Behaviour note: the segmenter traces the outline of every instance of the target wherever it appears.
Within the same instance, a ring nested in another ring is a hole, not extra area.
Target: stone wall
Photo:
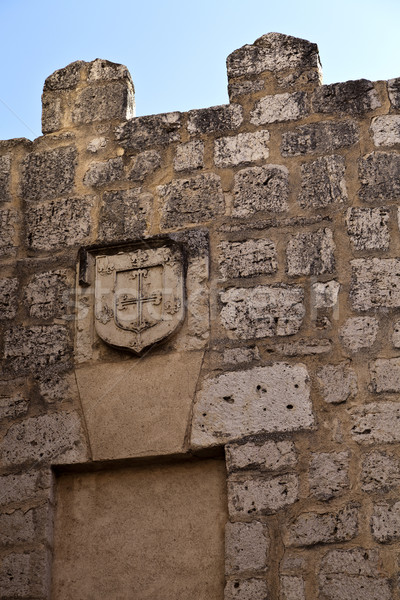
[[[400,542],[400,401],[400,211],[400,79],[374,83],[364,80],[322,86],[317,46],[309,42],[278,34],[268,34],[232,53],[227,59],[230,105],[134,118],[134,88],[127,68],[102,60],[74,63],[47,78],[43,94],[43,136],[33,141],[19,139],[0,141],[0,306],[2,323],[0,401],[0,598],[50,599],[53,544],[54,470],[116,468],[141,459],[156,461],[218,456],[225,449],[229,519],[225,529],[226,600],[399,600]],[[97,304],[95,279],[98,256],[128,256],[137,267],[153,249],[166,247],[180,253],[184,278],[184,302],[163,301],[163,327],[176,312],[180,316],[159,339],[132,353],[127,342],[109,344],[98,332],[115,317]]]

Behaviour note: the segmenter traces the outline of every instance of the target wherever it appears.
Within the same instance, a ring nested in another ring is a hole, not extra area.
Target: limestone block
[[[176,171],[180,171],[203,168],[204,164],[204,143],[199,140],[193,141],[178,145],[175,158],[174,159],[174,168]]]
[[[312,429],[314,421],[309,394],[308,374],[303,364],[291,365],[284,363],[275,363],[270,366],[226,373],[217,377],[206,379],[197,394],[192,421],[192,446],[207,447],[225,443],[249,435],[261,433],[283,432]]]
[[[75,61],[67,66],[56,71],[46,78],[44,85],[44,92],[51,91],[67,90],[76,87],[81,78],[81,73],[86,64],[84,61]]]
[[[286,93],[266,96],[255,103],[255,107],[251,113],[250,122],[255,125],[263,125],[269,123],[281,122],[300,119],[308,114],[306,99],[306,94],[303,92],[297,92],[293,93]]]
[[[375,308],[379,309],[400,307],[400,259],[392,258],[388,259],[372,258],[350,260],[352,268],[352,278],[350,294],[350,299],[354,310],[363,311]]]
[[[286,543],[290,546],[300,547],[303,546],[309,546],[321,543],[335,543],[347,541],[354,538],[357,534],[358,530],[358,505],[350,504],[337,512],[317,513],[313,512],[303,513],[288,526],[285,535]]]
[[[187,128],[190,135],[203,134],[214,132],[222,132],[237,129],[241,124],[243,120],[243,108],[238,104],[231,104],[193,110],[188,112],[188,123]]]
[[[227,581],[224,594],[224,600],[268,600],[267,585],[265,580],[253,578],[249,578],[251,579]]]
[[[308,233],[298,233],[289,240],[287,247],[287,271],[290,276],[303,275],[319,275],[327,273],[332,273],[335,269],[335,259],[334,254],[335,246],[331,229],[326,228]]]
[[[77,125],[90,123],[100,121],[106,121],[114,119],[124,120],[133,118],[135,105],[134,94],[133,87],[129,81],[114,81],[101,86],[90,85],[79,92],[72,110],[72,122]]]
[[[161,211],[161,228],[172,228],[209,221],[218,216],[224,214],[225,206],[220,177],[212,173],[210,174],[203,174],[185,179],[175,179],[170,183],[156,188],[163,203]]]
[[[7,319],[13,319],[15,316],[18,308],[17,297],[17,292],[19,283],[17,278],[0,278],[0,320]]]
[[[108,141],[106,137],[102,136],[94,138],[88,143],[86,150],[94,154],[106,148]]]
[[[396,457],[380,451],[374,451],[366,455],[362,464],[361,479],[363,491],[368,493],[387,492],[399,486],[400,484],[400,460]]]
[[[314,91],[312,98],[312,106],[314,111],[318,113],[336,113],[349,114],[353,116],[358,115],[362,115],[366,112],[374,110],[381,106],[380,100],[372,82],[364,79],[354,81],[350,81],[321,86]]]
[[[247,363],[255,361],[260,359],[259,351],[257,347],[245,348],[240,347],[238,348],[231,348],[224,350],[223,357],[223,362],[229,364],[235,364]]]
[[[11,200],[10,189],[10,175],[11,165],[11,155],[7,154],[0,157],[0,203],[9,201]]]
[[[246,163],[251,163],[262,160],[267,159],[269,155],[268,143],[270,138],[269,132],[265,130],[252,133],[241,133],[235,136],[231,136],[217,139],[214,143],[214,161],[216,166],[222,168],[235,166]]]
[[[58,373],[55,367],[51,367],[38,374],[37,381],[41,398],[48,404],[58,403],[66,401],[79,400],[76,381],[74,373]]]
[[[293,552],[289,550],[286,550],[281,561],[280,566],[280,570],[282,573],[291,574],[299,572],[303,572],[306,568],[306,562],[304,557]]]
[[[400,143],[400,115],[382,115],[372,119],[371,130],[375,146],[386,146],[390,147]]]
[[[8,430],[0,447],[2,464],[6,466],[18,465],[27,462],[35,462],[37,467],[43,464],[65,464],[79,462],[83,462],[87,460],[86,442],[85,442],[81,423],[77,413],[58,412],[30,418],[12,425]]]
[[[326,501],[342,495],[348,490],[350,485],[349,476],[349,462],[350,454],[346,451],[341,452],[321,453],[313,454],[310,462],[309,483],[310,494],[320,500]]]
[[[41,118],[42,132],[43,134],[55,132],[63,128],[63,115],[61,102],[61,98],[50,94],[43,94],[42,99],[42,114]]]
[[[220,251],[219,260],[220,272],[223,280],[240,277],[251,277],[264,274],[268,274],[276,272],[277,268],[277,258],[275,245],[273,241],[266,239],[260,239],[258,240],[250,240],[238,242],[222,242],[219,246]]]
[[[292,335],[300,329],[305,314],[304,297],[304,292],[302,288],[297,286],[277,285],[266,285],[250,288],[233,288],[221,293],[220,298],[223,305],[220,315],[222,324],[228,332],[231,337],[242,339]]]
[[[26,215],[27,237],[28,247],[38,250],[50,250],[67,246],[77,246],[90,242],[91,224],[91,213],[95,200],[93,196],[82,196],[53,201],[45,202],[30,209]]]
[[[50,526],[50,516],[48,506],[38,508],[29,510],[25,512],[21,510],[16,510],[9,513],[4,513],[0,515],[0,548],[34,542],[41,543],[49,542]]]
[[[317,282],[311,285],[313,307],[317,308],[331,308],[335,307],[338,301],[338,296],[340,288],[340,283],[334,280],[326,282]]]
[[[287,356],[316,355],[328,353],[331,351],[332,347],[330,340],[324,339],[311,339],[302,339],[294,341],[275,344],[276,351]]]
[[[302,577],[285,575],[280,577],[280,600],[305,600],[305,596],[304,581]]]
[[[385,251],[389,249],[390,237],[387,223],[389,222],[390,210],[384,207],[379,208],[352,208],[348,209],[346,217],[347,230],[354,249],[357,250],[371,250],[376,249]]]
[[[367,316],[369,317],[354,317],[347,319],[343,325],[339,330],[339,336],[342,343],[346,348],[353,352],[356,352],[365,348],[371,347],[375,342],[379,329],[379,321],[374,317]]]
[[[229,82],[228,87],[228,93],[230,101],[231,101],[239,96],[241,96],[255,93],[264,89],[265,83],[264,79],[257,79],[253,80],[233,82]]]
[[[115,135],[117,142],[123,147],[129,150],[137,150],[142,151],[150,148],[154,146],[166,146],[173,142],[180,141],[181,113],[175,112],[155,115],[137,117],[116,128]]]
[[[249,442],[242,444],[235,443],[229,444],[225,447],[226,462],[228,473],[246,469],[255,469],[263,471],[278,471],[296,466],[297,462],[297,457],[295,447],[293,442],[286,440],[278,441],[268,440],[263,442]]]
[[[269,540],[266,528],[262,523],[256,521],[251,523],[243,523],[237,522],[233,523],[227,522],[225,529],[225,561],[226,574],[231,574],[240,573],[244,571],[254,571],[265,570],[267,565],[267,552],[269,545]]]
[[[36,201],[53,199],[71,192],[74,186],[74,180],[77,161],[77,149],[73,146],[69,146],[30,154],[22,161],[22,195],[26,201]]]
[[[42,547],[34,551],[9,553],[2,558],[0,569],[0,588],[5,598],[48,598],[50,590],[48,586],[50,579],[50,556],[49,551]]]
[[[67,363],[70,356],[70,342],[68,329],[62,325],[42,325],[40,326],[14,326],[5,332],[4,340],[4,356],[8,361],[11,370],[16,372],[18,375],[46,368],[50,365],[57,364]]]
[[[371,520],[371,528],[372,534],[375,540],[381,543],[386,543],[400,540],[400,502],[398,502],[393,504],[385,503],[375,505],[373,514]]]
[[[142,188],[135,188],[127,190],[117,190],[104,193],[100,210],[99,225],[99,239],[103,241],[110,242],[117,240],[126,240],[139,238],[146,232],[150,218],[153,205],[153,197],[150,193],[142,191]]]
[[[261,517],[275,513],[294,503],[298,500],[298,477],[294,474],[284,474],[279,476],[268,478],[247,479],[243,481],[228,480],[228,510],[231,518]]]
[[[234,194],[232,215],[235,217],[246,217],[256,214],[261,211],[269,211],[275,213],[280,213],[288,211],[288,202],[287,204],[289,190],[288,175],[288,168],[278,165],[267,165],[262,167],[250,167],[239,171],[234,177]]]
[[[16,237],[16,226],[19,220],[19,215],[14,209],[5,209],[0,211],[0,256],[14,256],[16,253],[18,243]]]
[[[337,404],[344,402],[350,398],[354,398],[357,393],[357,379],[355,371],[344,363],[336,365],[326,365],[317,371],[317,381],[321,391],[324,401],[328,403]]]
[[[141,182],[150,174],[157,170],[161,165],[161,156],[157,151],[153,150],[149,150],[143,152],[138,155],[135,160],[132,168],[129,173],[128,178],[131,181],[136,181]]]
[[[400,321],[396,321],[393,328],[392,341],[393,346],[396,348],[400,348]]]
[[[301,169],[301,191],[299,195],[299,203],[304,208],[324,208],[332,204],[346,202],[348,198],[344,175],[345,175],[345,159],[337,155],[332,155],[319,158],[315,161],[302,164]]]
[[[282,143],[281,150],[282,156],[293,156],[317,153],[327,154],[340,148],[350,147],[359,141],[359,135],[357,126],[354,121],[348,120],[347,121],[337,122],[332,121],[313,123],[297,127],[292,131],[282,133]]]
[[[25,302],[31,317],[42,319],[48,319],[54,317],[61,318],[66,316],[73,300],[72,291],[68,292],[68,279],[67,270],[62,269],[35,274],[30,280],[25,290]]]
[[[370,366],[371,376],[371,386],[373,390],[378,393],[387,392],[400,392],[400,358],[393,358],[391,359],[378,359]]]
[[[359,197],[364,201],[369,202],[373,202],[377,201],[381,202],[396,201],[400,200],[400,157],[397,153],[391,152],[372,152],[359,160],[359,177],[361,185],[359,192]]]
[[[131,76],[126,66],[103,59],[97,59],[89,63],[87,82],[100,81],[111,81],[121,79],[127,79],[131,82]]]
[[[399,425],[400,415],[400,403],[394,402],[382,402],[376,403],[372,403],[352,409],[351,414],[353,425],[351,431],[353,439],[359,443],[373,444],[374,443],[395,443],[400,441],[400,429]]]
[[[15,394],[11,396],[2,394],[0,397],[0,419],[9,418],[13,419],[17,417],[21,416],[27,413],[29,405],[29,402],[25,399],[19,394]]]
[[[98,187],[115,181],[120,181],[124,179],[123,174],[123,160],[121,156],[116,158],[113,158],[106,161],[91,163],[84,176],[83,183],[88,186]]]
[[[50,496],[52,480],[51,470],[30,470],[27,473],[6,475],[0,476],[0,505],[6,505],[12,503],[46,499]]]
[[[400,78],[396,78],[394,79],[388,80],[387,85],[388,83],[388,91],[389,97],[391,104],[394,109],[399,109],[400,107]]]

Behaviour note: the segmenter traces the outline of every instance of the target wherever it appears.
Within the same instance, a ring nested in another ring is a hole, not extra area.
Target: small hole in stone
[[[239,588],[239,582],[235,582],[234,584],[234,588],[237,588],[235,589]]]
[[[234,399],[229,395],[230,396],[225,396],[224,395],[223,400],[231,404],[235,403],[234,402]]]
[[[289,404],[285,407],[290,410],[293,409],[293,405],[291,404]]]
[[[206,417],[207,415],[207,413],[203,413],[203,415],[201,416]]]
[[[296,384],[293,386],[297,389],[299,386],[300,385]]]

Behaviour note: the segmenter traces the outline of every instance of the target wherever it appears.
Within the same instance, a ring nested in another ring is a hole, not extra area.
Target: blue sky
[[[118,0],[0,0],[2,75],[0,82],[0,139],[19,137],[35,138],[40,135],[41,93],[45,78],[55,70],[79,59],[90,61],[98,57],[125,64],[130,70],[136,89],[137,115],[205,107],[227,102],[225,59],[230,52],[266,33],[275,31],[308,39],[318,44],[323,67],[324,83],[363,78],[375,80],[400,76],[400,0],[361,1],[337,0],[328,2],[311,0],[203,0],[196,2],[180,0],[149,0],[145,2]]]

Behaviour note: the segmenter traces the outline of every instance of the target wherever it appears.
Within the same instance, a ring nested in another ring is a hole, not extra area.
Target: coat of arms
[[[169,336],[180,324],[184,317],[184,283],[182,257],[179,247],[166,245],[159,247],[146,247],[124,252],[96,256],[95,307],[96,331],[103,340],[112,345],[126,348],[138,353],[147,347]]]

